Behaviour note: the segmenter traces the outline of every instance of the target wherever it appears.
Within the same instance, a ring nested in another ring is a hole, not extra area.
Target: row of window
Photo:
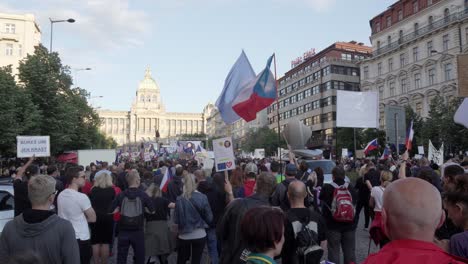
[[[422,59],[420,50],[420,46],[416,46],[411,49],[412,55],[412,62],[416,62]],[[433,40],[431,40],[426,42],[425,49],[426,47],[426,57],[429,57],[438,52],[434,50]],[[446,51],[450,49],[450,34],[446,34],[442,36],[442,43],[443,51]],[[408,54],[406,52],[399,55],[399,62],[400,68],[406,66],[409,62],[408,58]],[[394,70],[394,62],[393,57],[387,60],[387,72],[390,72]],[[369,66],[363,66],[363,78],[368,80],[369,76]],[[383,75],[383,63],[379,62],[377,65],[377,76]],[[468,38],[468,28],[466,28],[466,35]]]
[[[300,80],[286,87],[279,90],[279,97],[283,96],[295,91],[301,87],[309,83],[314,82],[318,80],[322,77],[329,75],[330,73],[344,75],[355,76],[359,76],[359,70],[358,68],[342,66],[335,65],[331,65],[324,68],[311,74]]]
[[[337,120],[336,119],[336,112],[331,112],[323,114],[317,115],[300,120],[305,124],[305,125],[310,126],[322,123],[324,123]],[[288,111],[284,113],[280,113],[280,120],[287,119],[296,115],[297,114],[292,115],[294,114],[290,111]],[[269,124],[273,124],[277,122],[277,116],[274,116],[268,119],[269,123]]]
[[[413,85],[410,85],[409,80],[408,82],[408,77],[404,76],[399,79],[400,86],[400,90],[401,94],[406,94],[410,90],[415,90],[423,87],[422,82],[421,73],[417,72],[412,75]],[[453,71],[453,67],[452,63],[447,63],[443,65],[444,75],[444,80],[447,81],[452,80],[454,77]],[[437,83],[436,70],[435,66],[427,70],[427,86],[433,85]],[[394,78],[388,82],[388,92],[389,90],[388,96],[391,97],[397,95],[397,91]],[[378,85],[378,89],[380,98],[385,98],[384,91],[384,85]]]
[[[336,105],[336,96],[331,96],[325,98],[316,100],[310,103],[305,104],[287,111],[280,113],[280,120],[282,119],[281,116],[285,118],[287,118],[305,113],[317,109],[322,108],[327,106]],[[268,115],[269,114],[275,111],[274,110],[269,108],[267,111]]]
[[[404,16],[407,16],[413,14],[417,13],[420,9],[419,1],[415,0],[412,4],[412,13],[411,14],[409,13],[405,14],[403,13],[403,9],[399,9],[397,12],[397,21],[399,21],[403,20]],[[391,14],[385,18],[386,26],[385,28],[391,27],[393,19],[392,18],[392,14]],[[376,22],[374,29],[374,32],[380,32],[382,28],[380,22]],[[432,5],[433,1],[434,0],[426,0],[426,6],[428,6]],[[448,7],[443,14],[447,17],[449,16],[449,12]],[[411,10],[411,9],[404,9],[407,10]]]
[[[14,56],[14,55],[18,56],[22,56],[23,53],[22,46],[21,44],[15,45],[11,43],[6,43],[5,46],[5,56]],[[15,50],[16,48],[16,52]]]
[[[294,103],[299,102],[306,98],[319,93],[324,92],[335,89],[336,90],[359,91],[359,83],[347,83],[339,81],[330,81],[322,84],[314,86],[301,92],[279,101],[279,107],[280,109]],[[272,104],[271,109],[275,110],[277,104]]]

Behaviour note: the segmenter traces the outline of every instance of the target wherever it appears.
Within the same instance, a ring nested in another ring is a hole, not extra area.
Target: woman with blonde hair
[[[174,218],[174,222],[177,226],[178,232],[177,264],[185,264],[188,259],[191,259],[191,264],[200,264],[202,255],[206,242],[206,238],[207,234],[205,230],[213,220],[212,212],[206,196],[196,190],[196,186],[193,174],[185,174],[183,180],[184,178],[183,192],[181,196],[177,197]]]
[[[114,189],[111,175],[107,173],[102,173],[97,177],[95,179],[94,184],[89,195],[92,206],[96,213],[97,218],[95,223],[90,223],[91,235],[91,241],[93,253],[93,259],[95,264],[101,263],[103,264],[108,262],[110,245],[112,243],[113,233],[113,215],[108,213],[108,211],[111,206],[112,202],[116,196]]]
[[[380,175],[380,180],[381,184],[378,186],[372,187],[371,192],[371,196],[369,202],[370,207],[374,209],[375,216],[372,222],[370,230],[369,229],[370,234],[376,245],[378,245],[382,248],[385,244],[389,242],[389,240],[386,236],[384,230],[381,213],[383,204],[383,196],[385,189],[391,182],[393,178],[393,174],[388,170],[383,170]]]
[[[144,234],[145,240],[145,253],[148,259],[148,263],[153,263],[153,258],[156,257],[161,264],[167,264],[169,255],[173,250],[175,241],[173,241],[168,220],[170,215],[170,211],[169,208],[174,208],[175,204],[170,202],[170,201],[162,196],[162,192],[160,186],[162,179],[161,175],[155,179],[155,183],[153,183],[147,188],[146,192],[150,198],[155,210],[154,214],[145,213],[145,219],[146,221]]]

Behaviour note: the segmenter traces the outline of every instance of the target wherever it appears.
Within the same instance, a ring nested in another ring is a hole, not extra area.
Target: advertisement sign
[[[50,157],[50,136],[17,136],[17,157],[19,158],[32,157],[33,155],[36,157]]]
[[[226,138],[222,138],[214,140],[213,141],[213,147],[215,159],[215,167],[217,172],[222,171],[231,170],[235,169],[235,159],[233,150],[232,141],[231,137],[224,137]]]

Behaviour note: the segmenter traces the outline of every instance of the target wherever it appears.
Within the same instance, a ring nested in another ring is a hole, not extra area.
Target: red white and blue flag
[[[407,134],[405,146],[408,151],[411,150],[412,146],[413,137],[414,137],[413,121],[411,121],[410,127]]]
[[[369,152],[373,150],[378,149],[378,144],[377,139],[373,139],[375,140],[370,141],[366,146],[364,150],[365,155],[368,155]]]
[[[161,188],[162,192],[167,192],[168,185],[170,181],[171,181],[173,176],[172,175],[172,171],[170,167],[167,167],[162,180],[160,186],[160,190]]]
[[[384,149],[383,153],[380,159],[383,160],[390,158],[392,156],[391,154],[391,150],[389,146],[387,144]]]

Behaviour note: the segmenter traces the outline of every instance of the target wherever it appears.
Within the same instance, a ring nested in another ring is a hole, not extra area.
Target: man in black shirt
[[[183,183],[182,181],[184,169],[181,165],[177,165],[176,168],[175,172],[175,176],[172,178],[168,184],[167,191],[164,195],[164,196],[172,202],[175,203],[178,196],[182,195],[183,191]],[[167,169],[172,169],[168,167]]]
[[[287,220],[285,223],[285,229],[284,233],[285,237],[285,241],[282,253],[282,263],[301,263],[299,264],[308,263],[319,263],[323,254],[323,249],[325,245],[326,237],[326,225],[323,217],[310,209],[305,207],[304,200],[307,195],[306,186],[302,181],[294,181],[289,184],[287,194],[291,208],[286,212]],[[297,233],[300,232],[304,223],[307,224],[308,228],[315,233],[317,245],[321,245],[322,249],[316,247],[312,255],[313,259],[309,259],[305,263],[303,257],[299,257],[298,251],[298,246],[295,238]]]

